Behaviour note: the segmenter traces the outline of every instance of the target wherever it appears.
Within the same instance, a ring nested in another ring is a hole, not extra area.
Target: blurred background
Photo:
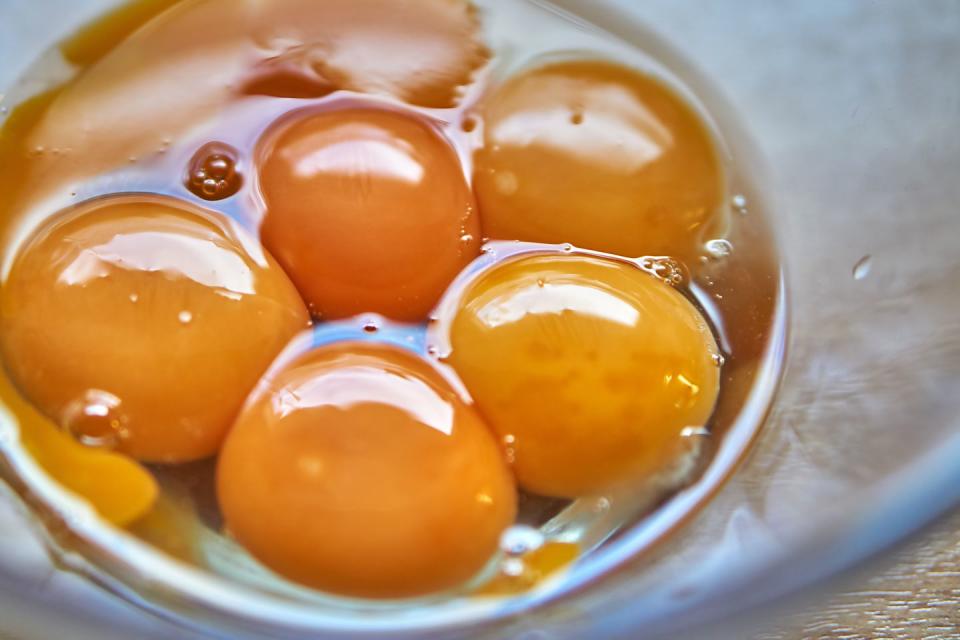
[[[740,472],[701,516],[691,522],[664,553],[676,555],[676,569],[709,564],[711,556],[684,557],[683,545],[698,535],[711,536],[745,558],[762,553],[787,559],[730,591],[742,612],[731,619],[727,607],[701,607],[702,619],[722,614],[725,623],[687,632],[691,638],[960,638],[960,514],[948,512],[932,525],[922,527],[960,497],[960,256],[960,1],[953,0],[683,0],[617,0],[613,3],[659,32],[712,82],[731,103],[766,158],[775,221],[787,253],[794,312],[792,352],[785,386],[768,429]],[[162,638],[191,636],[100,592],[52,565],[10,500],[0,496],[0,638]],[[48,14],[29,9],[34,0],[0,0],[0,60],[0,87],[6,86],[31,60],[13,47],[12,32],[49,44],[64,33],[50,33]],[[626,610],[632,577],[619,577],[603,596],[617,612]],[[800,595],[755,608],[749,606],[815,579]],[[872,554],[870,562],[825,583],[819,579]],[[71,8],[73,0],[50,0],[51,11]],[[580,5],[587,14],[602,4],[584,0]],[[625,638],[642,634],[622,629]]]

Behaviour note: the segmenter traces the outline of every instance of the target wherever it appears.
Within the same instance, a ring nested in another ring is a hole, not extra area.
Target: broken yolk
[[[423,321],[456,274],[479,253],[480,235],[473,197],[455,152],[426,122],[389,111],[355,109],[305,114],[267,140],[260,154],[259,184],[267,210],[260,230],[264,243],[290,275],[315,315],[324,319],[341,318],[365,312],[376,312],[401,321]]]
[[[0,301],[0,345],[10,375],[23,394],[44,413],[84,443],[113,448],[145,461],[180,462],[214,454],[249,390],[290,337],[308,325],[308,314],[296,291],[278,265],[255,244],[230,227],[224,219],[169,199],[140,196],[102,200],[51,218],[20,251],[6,278]]]
[[[722,168],[708,131],[692,108],[658,79],[615,64],[598,61],[556,62],[514,77],[490,97],[482,109],[485,125],[485,146],[475,154],[475,188],[487,235],[499,239],[560,243],[627,256],[668,255],[690,258],[699,252],[703,234],[716,222],[723,195]]]
[[[479,416],[454,393],[440,374],[417,356],[395,347],[346,343],[310,351],[266,379],[238,419],[225,444],[218,465],[218,496],[228,529],[257,559],[283,576],[325,591],[361,597],[400,597],[418,595],[453,587],[474,576],[495,553],[501,532],[513,522],[516,509],[515,486],[499,448]]]
[[[48,474],[65,488],[90,503],[100,516],[115,525],[126,526],[150,511],[158,496],[158,486],[152,475],[134,461],[113,452],[84,447],[61,430],[20,395],[4,372],[0,371],[0,402],[18,426],[20,440],[36,461]]]
[[[598,258],[566,255],[521,258],[492,268],[467,290],[450,328],[451,363],[464,382],[488,423],[513,451],[514,470],[521,486],[532,493],[562,497],[593,495],[629,482],[644,482],[683,453],[685,428],[705,426],[714,406],[719,384],[718,348],[704,319],[692,304],[670,286],[630,264]]]

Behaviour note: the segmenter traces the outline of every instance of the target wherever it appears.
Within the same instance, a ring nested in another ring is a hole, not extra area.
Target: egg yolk
[[[126,457],[111,451],[92,449],[79,444],[22,397],[4,372],[0,370],[0,402],[5,410],[10,410],[10,419],[16,423],[21,443],[43,469],[66,489],[88,502],[102,518],[116,525],[125,526],[137,520],[149,512],[154,505],[159,492],[158,484],[151,474],[140,465]]]
[[[425,318],[452,279],[479,251],[479,226],[473,198],[454,150],[427,123],[390,111],[355,109],[314,113],[301,117],[266,140],[260,152],[259,183],[267,211],[260,232],[265,245],[285,268],[316,315],[325,319],[346,317],[363,312],[377,312],[397,320],[419,321]]]
[[[496,442],[477,414],[456,395],[436,371],[412,353],[384,345],[343,344],[323,347],[300,356],[261,385],[227,437],[218,465],[218,496],[228,529],[259,561],[286,577],[325,591],[360,597],[397,597],[418,595],[456,586],[475,575],[494,554],[502,531],[512,523],[517,508],[514,482]]]
[[[552,64],[515,76],[489,98],[482,110],[485,123],[484,146],[475,156],[475,188],[487,235],[494,238],[572,244],[580,247],[634,257],[645,255],[694,256],[699,250],[702,232],[716,219],[723,192],[721,167],[709,134],[698,116],[679,96],[655,78],[612,63],[597,61],[573,61]]]
[[[111,20],[63,44],[62,50],[68,61],[87,67],[61,89],[28,139],[26,148],[47,150],[18,161],[29,178],[22,207],[41,202],[46,195],[129,163],[129,158],[146,159],[155,156],[171,140],[177,141],[202,122],[228,111],[232,105],[251,103],[251,94],[294,98],[322,96],[340,90],[387,96],[414,105],[436,108],[452,108],[489,54],[479,37],[479,17],[468,0],[283,0],[257,1],[217,0],[141,0],[136,7],[125,8]]]
[[[279,266],[257,246],[218,217],[169,199],[142,197],[112,197],[51,218],[22,249],[11,266],[0,295],[0,347],[12,379],[31,402],[83,442],[114,447],[144,461],[175,462],[201,458],[215,453],[249,390],[289,338],[308,324],[308,314],[296,291]]]
[[[684,452],[684,428],[706,425],[719,392],[718,348],[704,319],[691,303],[670,286],[630,264],[591,257],[546,255],[510,261],[487,271],[466,293],[450,327],[451,363],[461,377],[488,423],[511,448],[519,485],[536,494],[571,498],[599,493],[621,485],[650,478]]]

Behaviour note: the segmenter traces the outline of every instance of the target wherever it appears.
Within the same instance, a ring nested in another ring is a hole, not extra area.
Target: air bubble
[[[475,117],[468,116],[462,121],[461,126],[462,131],[466,133],[470,133],[476,130],[478,123]]]
[[[238,192],[242,184],[242,177],[237,168],[239,160],[239,153],[233,148],[223,143],[213,142],[205,145],[198,150],[191,159],[186,175],[185,186],[196,195],[206,200],[220,200],[233,195]]]
[[[463,234],[459,240],[465,244],[468,244],[472,242],[474,238],[473,235],[469,234]]]
[[[682,429],[680,435],[685,438],[698,437],[706,437],[710,435],[709,430],[702,426],[687,426]]]
[[[139,295],[136,293],[130,293],[129,298],[130,302],[135,303],[137,303],[139,299]]]
[[[725,358],[722,354],[718,353],[714,353],[711,357],[714,365],[718,367],[722,367],[725,363]]]
[[[605,497],[599,497],[594,503],[592,509],[594,513],[604,513],[610,509],[611,504],[609,499]]]
[[[737,194],[732,197],[731,202],[733,209],[742,215],[745,215],[747,212],[747,200],[745,196],[741,194]]]
[[[511,557],[504,560],[501,565],[501,572],[508,577],[518,577],[524,574],[525,568],[525,563],[519,558]]]
[[[363,331],[367,333],[376,333],[379,329],[377,323],[372,321],[366,322],[363,326]]]
[[[562,251],[569,253],[573,251],[574,249],[573,245],[569,243],[564,243],[561,247]]]
[[[733,251],[733,245],[728,240],[722,239],[714,239],[709,241],[705,244],[705,248],[710,256],[716,259],[722,259],[728,257]]]
[[[581,125],[584,121],[584,114],[579,111],[572,113],[570,120],[571,124],[576,126]]]
[[[857,261],[853,268],[852,273],[854,279],[859,281],[864,279],[869,275],[872,268],[872,256],[868,255],[865,255]]]
[[[127,428],[127,417],[121,413],[121,400],[107,391],[92,389],[86,392],[79,398],[69,403],[65,408],[62,415],[62,425],[65,431],[83,445],[100,448],[115,448],[129,435]]]
[[[503,552],[511,556],[522,556],[538,549],[544,544],[544,536],[538,529],[525,525],[518,524],[510,527],[503,532],[500,539],[500,547]]]
[[[179,322],[184,325],[188,324],[192,321],[193,317],[192,313],[188,310],[184,310],[178,313],[178,318]]]
[[[641,268],[662,281],[673,286],[678,286],[683,284],[686,280],[686,274],[684,268],[680,262],[673,258],[665,256],[649,256],[640,259],[639,264]]]
[[[542,279],[538,279],[537,282],[537,286],[540,288],[544,288],[545,284],[545,281]]]

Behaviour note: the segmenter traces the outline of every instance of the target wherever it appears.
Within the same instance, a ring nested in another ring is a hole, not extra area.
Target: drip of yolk
[[[560,243],[627,256],[670,255],[687,258],[698,255],[703,233],[714,230],[723,196],[723,171],[710,135],[697,114],[677,94],[655,78],[612,63],[597,61],[558,62],[515,76],[490,97],[482,109],[485,125],[484,147],[476,153],[475,187],[486,234],[497,239]]]
[[[578,544],[551,541],[520,558],[511,559],[518,563],[520,571],[514,575],[502,571],[479,588],[474,594],[480,596],[495,596],[514,595],[527,592],[568,567],[580,556],[580,550]]]
[[[391,111],[353,109],[315,113],[301,117],[265,139],[259,154],[259,182],[267,211],[260,230],[264,243],[292,277],[314,314],[327,320],[373,311],[401,321],[423,321],[456,274],[479,253],[480,233],[473,198],[454,150],[426,123]]]
[[[215,453],[249,390],[290,338],[308,325],[308,315],[296,291],[278,265],[256,245],[218,216],[170,199],[135,196],[96,201],[51,218],[20,250],[0,291],[0,345],[11,378],[35,406],[83,442],[112,447],[145,461],[176,462],[202,458]]]
[[[5,373],[0,370],[0,403],[7,418],[16,422],[21,443],[39,465],[62,486],[90,503],[100,516],[113,524],[125,526],[135,521],[151,509],[158,495],[157,483],[148,472],[134,461],[112,452],[92,449],[80,445],[39,412],[18,393]]]
[[[451,362],[493,430],[512,445],[515,472],[521,486],[532,493],[565,498],[592,495],[633,482],[644,483],[686,451],[684,428],[706,425],[718,395],[719,373],[716,343],[705,321],[692,304],[671,287],[634,266],[617,261],[570,255],[551,255],[512,260],[485,272],[466,292],[450,327]]]
[[[454,393],[439,373],[417,356],[395,347],[346,343],[308,352],[264,380],[238,419],[225,444],[218,466],[218,497],[228,530],[259,560],[281,575],[321,590],[359,597],[402,597],[420,595],[457,586],[479,572],[496,551],[500,535],[513,521],[516,510],[516,488],[497,444],[477,414]]]

